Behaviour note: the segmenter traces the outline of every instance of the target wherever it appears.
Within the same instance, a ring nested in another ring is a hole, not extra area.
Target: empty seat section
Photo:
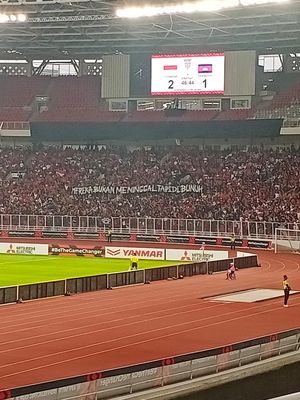
[[[21,107],[0,107],[0,122],[10,121],[15,122],[19,122],[28,121],[30,115],[30,111],[25,110]]]
[[[51,108],[72,107],[87,107],[98,106],[100,98],[100,77],[86,76],[81,77],[73,76],[67,76],[63,77],[52,78],[51,90],[49,91],[50,99],[49,105]]]
[[[45,111],[38,115],[35,119],[40,121],[59,122],[110,122],[119,121],[124,114],[123,112],[115,112],[103,111],[96,107],[67,107],[65,108],[51,108],[47,111]]]
[[[240,110],[227,110],[220,113],[216,118],[218,120],[243,120],[251,117],[252,111],[248,109],[242,109]]]
[[[36,95],[44,95],[50,82],[50,78],[46,77],[36,77],[14,76],[9,76],[7,77],[0,77],[0,107],[17,107],[26,106],[30,105]]]

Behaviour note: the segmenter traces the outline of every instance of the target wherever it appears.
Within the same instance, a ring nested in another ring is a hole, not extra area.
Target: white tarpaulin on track
[[[253,256],[257,255],[253,253],[243,252],[237,251],[237,255],[236,256],[237,258],[241,257],[245,257]]]

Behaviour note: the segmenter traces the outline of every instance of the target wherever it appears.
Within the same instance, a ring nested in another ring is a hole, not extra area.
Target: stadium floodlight
[[[137,7],[128,7],[121,9],[116,9],[116,15],[121,18],[136,18],[145,16],[147,17],[166,14],[184,13],[203,12],[216,11],[224,9],[222,8],[234,7],[239,5],[239,0],[201,0],[203,1],[180,3],[182,4],[166,5],[160,5]]]
[[[290,0],[240,0],[241,5],[245,6],[258,5],[265,5],[275,3],[286,3]]]
[[[23,22],[27,21],[27,16],[24,14],[11,14],[1,13],[0,16],[0,23],[14,23]]]
[[[212,12],[243,6],[265,5],[273,3],[285,3],[290,0],[201,0],[203,1],[190,2],[186,2],[178,4],[168,5],[139,6],[133,6],[122,8],[116,10],[116,16],[122,18],[130,18],[149,17],[167,14],[173,14],[205,12]]]
[[[27,15],[20,13],[22,14],[17,14],[17,18],[18,22],[25,22],[27,19]]]
[[[0,23],[5,23],[9,21],[9,16],[5,14],[0,14]]]

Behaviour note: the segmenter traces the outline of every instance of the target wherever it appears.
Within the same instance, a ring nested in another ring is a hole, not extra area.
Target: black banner
[[[222,238],[222,246],[230,246],[232,245],[231,240],[230,238]],[[236,238],[235,241],[234,245],[237,247],[242,247],[243,245],[243,240],[238,238]]]
[[[160,236],[158,235],[151,235],[141,234],[137,234],[136,239],[138,240],[136,241],[149,242],[160,242]]]
[[[130,239],[130,234],[128,233],[112,233],[112,240],[121,241],[129,241]]]
[[[195,244],[199,244],[212,245],[217,245],[217,238],[213,237],[195,237]]]
[[[248,247],[251,248],[260,248],[265,249],[270,248],[270,241],[266,241],[257,239],[249,239],[247,240],[248,244]]]
[[[174,243],[189,243],[189,237],[185,236],[167,236],[167,242]]]
[[[79,239],[98,239],[99,237],[99,233],[95,232],[91,232],[87,233],[85,232],[79,233],[81,232],[75,232],[74,234],[74,238]]]
[[[14,237],[33,237],[35,236],[35,232],[33,231],[10,231],[8,232],[9,236]]]
[[[43,231],[42,233],[42,237],[49,238],[67,238],[68,234],[67,232],[53,232]]]

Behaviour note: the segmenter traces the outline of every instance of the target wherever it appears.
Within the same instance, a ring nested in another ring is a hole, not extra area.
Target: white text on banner
[[[164,260],[165,258],[165,249],[150,248],[128,247],[105,247],[105,257],[112,258],[129,258],[135,254],[138,258],[143,259]]]
[[[48,255],[48,244],[41,244],[21,243],[0,243],[0,253],[9,254],[14,254],[33,255]]]
[[[206,250],[174,249],[166,249],[166,260],[172,260],[185,261],[198,262],[216,260],[228,259],[228,251],[218,251]]]

